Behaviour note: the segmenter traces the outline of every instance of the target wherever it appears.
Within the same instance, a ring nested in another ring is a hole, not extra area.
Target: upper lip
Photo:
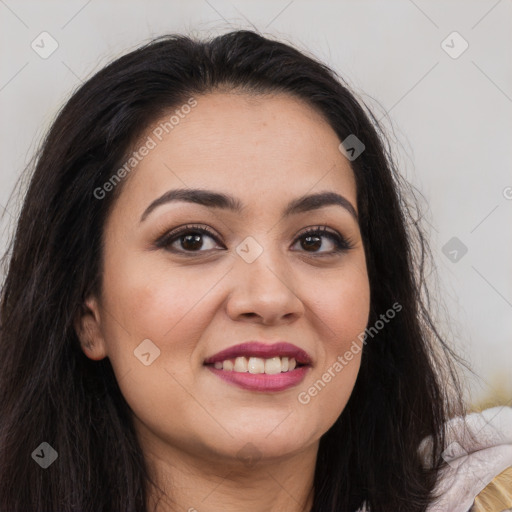
[[[239,357],[260,357],[266,359],[279,356],[284,357],[295,358],[297,363],[307,365],[312,363],[312,359],[306,351],[290,343],[283,341],[279,341],[271,344],[259,341],[249,341],[232,346],[213,355],[204,360],[204,364],[212,364],[216,362],[232,359]]]

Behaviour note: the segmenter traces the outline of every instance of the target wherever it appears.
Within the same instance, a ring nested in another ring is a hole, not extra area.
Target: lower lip
[[[222,379],[243,389],[254,391],[267,392],[273,392],[285,390],[297,385],[303,380],[310,366],[302,366],[290,371],[277,374],[252,374],[248,372],[240,372],[220,370],[213,367],[207,364],[207,368],[213,373]]]

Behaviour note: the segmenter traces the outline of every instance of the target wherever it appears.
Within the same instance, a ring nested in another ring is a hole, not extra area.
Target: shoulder
[[[452,419],[446,425],[447,447],[442,456],[448,464],[439,477],[435,492],[440,497],[427,510],[431,512],[497,512],[512,511],[512,407],[494,407],[478,413],[473,413]],[[427,444],[419,448],[424,452],[428,447],[428,439]]]

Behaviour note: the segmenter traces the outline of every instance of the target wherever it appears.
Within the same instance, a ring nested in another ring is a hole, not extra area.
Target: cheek
[[[126,258],[122,264],[106,266],[105,295],[106,324],[104,331],[109,358],[119,381],[129,375],[120,385],[133,407],[144,407],[143,397],[165,387],[167,395],[178,408],[185,407],[190,397],[182,388],[191,389],[195,386],[198,346],[222,301],[219,297],[224,282],[222,278],[229,267],[213,267],[206,269],[201,266],[173,266],[163,257],[146,265],[144,258],[135,257]],[[147,367],[139,357],[149,351],[150,355],[144,357],[151,362]]]
[[[314,291],[311,302],[315,312],[323,322],[327,335],[324,339],[326,351],[330,352],[343,350],[363,331],[367,325],[370,307],[370,290],[368,277],[363,259],[357,259],[323,277],[321,283],[317,283],[317,287],[311,287]]]
[[[365,267],[360,264],[351,264],[333,273],[330,279],[323,279],[321,287],[316,288],[311,304],[315,314],[317,330],[321,335],[322,344],[317,366],[309,379],[300,387],[297,398],[299,403],[317,423],[317,430],[324,432],[336,421],[348,402],[358,375],[363,347],[358,336],[363,333],[367,325],[370,306],[370,291],[368,278]]]
[[[163,342],[167,339],[174,337],[173,333],[182,330],[184,326],[188,328],[199,327],[198,322],[202,318],[195,312],[201,308],[201,304],[219,280],[217,273],[199,272],[191,268],[177,268],[169,271],[169,265],[146,265],[134,261],[133,265],[126,264],[121,268],[112,267],[105,287],[106,301],[106,309],[110,309],[122,325],[133,339],[154,339],[155,343]],[[194,317],[195,322],[191,322],[190,317]]]
[[[105,274],[109,276],[105,281],[105,316],[106,320],[104,332],[109,357],[122,393],[137,417],[141,418],[164,437],[170,432],[185,437],[187,432],[186,424],[205,423],[200,409],[190,407],[190,390],[194,388],[191,356],[202,334],[211,320],[205,308],[219,278],[217,274],[199,273],[191,268],[170,272],[168,267],[153,265],[144,267],[139,263],[131,267],[126,260],[123,265],[111,266]],[[186,411],[186,421],[171,412]],[[144,364],[144,354],[148,353],[149,365]]]

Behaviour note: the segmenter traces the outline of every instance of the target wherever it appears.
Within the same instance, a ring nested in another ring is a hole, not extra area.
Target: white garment
[[[471,413],[464,418],[460,417],[454,418],[446,423],[446,441],[447,447],[443,454],[449,465],[440,473],[434,492],[440,495],[439,499],[428,507],[427,512],[470,512],[476,496],[498,475],[506,469],[512,466],[512,407],[499,406],[487,409],[479,413]],[[431,437],[421,443],[419,450],[423,457],[427,456],[431,449]],[[370,512],[368,508],[363,507],[356,512]],[[470,431],[475,439],[470,438]],[[512,508],[507,511],[512,512]]]
[[[469,512],[477,495],[499,474],[512,465],[512,407],[499,406],[487,409],[479,413],[472,413],[463,418],[454,418],[447,423],[447,448],[443,455],[449,466],[441,473],[435,490],[442,493],[439,499],[428,508],[428,512]],[[426,439],[419,450],[428,450],[430,440]],[[475,439],[471,439],[469,432],[473,433]]]

